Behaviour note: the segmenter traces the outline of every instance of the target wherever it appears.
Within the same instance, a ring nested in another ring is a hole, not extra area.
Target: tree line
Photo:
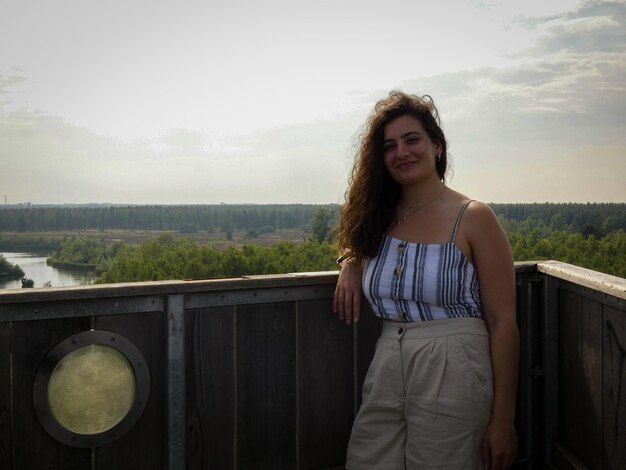
[[[56,250],[48,261],[56,267],[75,266],[89,267],[102,274],[99,282],[121,282],[175,279],[193,279],[223,277],[238,277],[244,275],[330,270],[337,269],[334,260],[338,252],[333,243],[333,228],[336,224],[338,207],[334,206],[310,206],[311,214],[303,225],[309,234],[309,240],[303,243],[280,242],[268,248],[252,244],[221,250],[211,245],[202,246],[190,238],[176,237],[171,233],[137,246],[127,246],[122,243],[111,243],[91,237],[71,236],[62,240],[42,237],[41,243],[57,243]],[[527,205],[491,205],[506,229],[516,261],[553,259],[626,278],[626,234],[623,228],[626,204],[563,204]],[[0,235],[0,246],[5,241],[19,241],[20,235]],[[554,206],[562,206],[568,209],[557,213]],[[271,226],[262,226],[258,231],[271,230]],[[34,243],[33,234],[24,237]],[[534,212],[525,206],[538,206]]]
[[[626,231],[626,203],[593,203],[581,204],[567,203],[561,204],[544,203],[540,204],[489,204],[492,209],[498,217],[504,229],[509,233],[517,232],[527,236],[536,230],[540,237],[546,237],[555,232],[563,232],[580,233],[586,236],[602,237],[612,232],[621,230]]]
[[[0,206],[0,232],[29,232],[94,230],[146,230],[177,231],[188,233],[200,230],[207,231],[220,230],[224,232],[235,229],[240,230],[261,230],[270,227],[277,229],[290,229],[306,227],[315,210],[320,207],[326,207],[334,214],[338,213],[338,205],[328,205],[324,206],[300,204],[272,205],[237,205],[222,204],[218,205],[167,206],[46,206]]]
[[[316,210],[321,207],[329,211],[331,225],[338,221],[339,205],[283,204],[264,205],[242,204],[236,205],[222,204],[217,205],[125,206],[0,206],[0,232],[31,232],[97,230],[149,230],[178,231],[184,233],[219,230],[226,232],[234,230],[257,231],[271,229],[298,229],[305,228]],[[626,203],[564,204],[543,203],[529,204],[503,204],[495,203],[490,205],[507,232],[518,232],[527,235],[537,229],[543,238],[554,232],[561,231],[601,237],[609,233],[620,230],[626,231]]]
[[[102,239],[84,236],[74,236],[66,238],[48,260],[48,264],[57,267],[82,267],[95,269],[101,276],[98,282],[124,282],[175,279],[200,279],[262,274],[276,274],[293,272],[320,271],[335,269],[336,248],[332,245],[331,210],[320,206],[313,214],[309,222],[311,236],[305,243],[280,242],[268,247],[249,244],[239,248],[220,250],[212,245],[201,245],[189,237],[176,237],[171,233],[164,234],[155,239],[136,246],[127,246],[123,242],[109,243]]]
[[[210,244],[202,246],[189,238],[177,238],[170,234],[164,234],[156,239],[137,246],[127,246],[122,243],[112,245],[85,237],[68,239],[51,258],[52,264],[59,266],[85,266],[90,265],[102,275],[99,282],[122,282],[176,279],[195,279],[229,277],[237,277],[245,275],[335,270],[336,247],[327,241],[320,242],[313,238],[304,243],[280,242],[268,247],[251,244],[238,248],[218,249]],[[528,235],[517,233],[508,233],[515,261],[535,261],[552,259],[620,277],[626,278],[626,233],[618,231],[601,238],[566,232],[555,232],[546,238],[540,238],[536,231]]]

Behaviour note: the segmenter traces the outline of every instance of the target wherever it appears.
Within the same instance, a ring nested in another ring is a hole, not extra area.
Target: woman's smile
[[[396,165],[396,169],[404,170],[408,169],[414,165],[415,165],[419,163],[419,160],[413,160],[411,161],[403,162]]]

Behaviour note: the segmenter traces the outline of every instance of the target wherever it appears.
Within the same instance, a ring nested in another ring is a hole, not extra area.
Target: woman
[[[354,423],[347,456],[347,469],[509,469],[518,450],[514,421],[519,349],[519,336],[515,319],[513,258],[508,241],[493,212],[484,204],[472,200],[446,186],[447,144],[431,97],[419,97],[395,91],[378,103],[365,126],[340,221],[338,240],[344,255],[337,260],[341,267],[333,308],[347,324],[359,319],[361,293],[365,294],[375,314],[383,318],[383,330],[364,383],[362,404]]]

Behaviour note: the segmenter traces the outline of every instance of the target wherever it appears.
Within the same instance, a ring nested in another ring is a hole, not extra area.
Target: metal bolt
[[[119,303],[117,302],[116,303],[115,301],[114,306],[116,309],[119,305]]]
[[[39,308],[37,307],[35,307],[34,310],[35,313],[38,313],[39,312]]]

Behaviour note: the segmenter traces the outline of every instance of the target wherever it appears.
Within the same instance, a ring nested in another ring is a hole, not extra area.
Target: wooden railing
[[[342,468],[352,420],[359,403],[361,386],[381,324],[369,311],[356,326],[347,327],[331,312],[336,273],[328,272],[201,281],[173,281],[0,292],[0,468],[12,470],[54,468],[91,469],[319,469]],[[626,342],[626,281],[555,262],[517,264],[518,318],[522,339],[517,425],[520,436],[520,452],[516,468],[571,468],[577,464],[592,468],[625,468],[626,417],[623,347]],[[41,426],[33,400],[33,383],[48,353],[62,341],[89,329],[110,331],[125,337],[140,350],[150,371],[149,398],[139,419],[129,431],[112,442],[92,448],[79,448],[59,442]]]

